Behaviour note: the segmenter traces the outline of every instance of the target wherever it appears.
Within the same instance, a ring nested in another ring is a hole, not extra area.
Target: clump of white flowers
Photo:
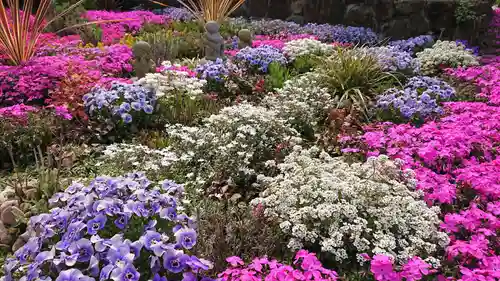
[[[428,207],[422,199],[422,194],[414,190],[416,182],[411,171],[400,172],[400,163],[389,161],[387,156],[371,157],[366,163],[349,165],[340,157],[333,158],[316,147],[306,150],[296,145],[293,152],[286,157],[283,163],[276,165],[281,173],[275,177],[258,176],[265,189],[258,198],[252,201],[253,206],[261,204],[266,216],[279,220],[282,231],[291,236],[288,246],[294,250],[313,245],[319,245],[322,251],[333,255],[336,260],[340,262],[356,259],[359,254],[366,253],[370,255],[382,253],[393,256],[399,263],[413,256],[430,257],[447,245],[449,239],[445,233],[439,231],[439,207]]]
[[[269,95],[264,99],[262,104],[276,111],[280,117],[286,120],[289,124],[300,132],[303,132],[317,129],[318,122],[325,119],[330,109],[334,108],[338,104],[338,99],[334,97],[329,93],[327,88],[320,86],[320,75],[314,72],[309,72],[305,74],[294,78],[285,82],[282,88],[277,90],[274,95]]]
[[[186,94],[194,99],[200,97],[203,93],[203,89],[207,81],[193,76],[194,73],[187,71],[186,67],[182,67],[181,65],[173,65],[168,61],[162,62],[162,69],[161,73],[149,73],[143,78],[138,81],[139,84],[155,91],[158,98],[173,96],[180,94]]]
[[[475,65],[479,64],[477,57],[473,55],[472,50],[467,50],[465,45],[452,41],[442,41],[438,40],[431,48],[424,49],[423,51],[416,54],[418,62],[420,62],[422,74],[427,75],[435,74],[441,66],[456,68],[462,66],[462,67]]]
[[[283,52],[292,60],[296,59],[298,57],[312,55],[322,56],[325,55],[329,55],[333,52],[335,47],[330,44],[323,43],[317,40],[309,38],[304,38],[302,39],[292,40],[285,43],[283,48]]]
[[[297,131],[288,126],[285,120],[279,117],[277,112],[266,108],[245,103],[224,108],[217,114],[204,119],[203,124],[198,127],[190,127],[179,125],[167,126],[167,132],[171,142],[170,148],[178,153],[180,161],[192,172],[189,179],[190,183],[199,188],[214,182],[227,181],[235,181],[240,178],[246,178],[260,172],[264,162],[273,158],[279,144],[290,143],[294,144],[300,142]]]
[[[105,147],[101,161],[97,165],[112,165],[121,167],[126,170],[129,169],[138,169],[147,172],[154,172],[168,169],[178,161],[178,158],[176,153],[167,148],[159,149],[155,149],[142,145],[135,144],[115,143]]]

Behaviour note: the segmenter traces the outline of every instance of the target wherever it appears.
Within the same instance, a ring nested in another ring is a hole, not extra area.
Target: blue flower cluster
[[[133,120],[133,116],[138,116],[143,113],[148,114],[152,114],[157,100],[156,96],[154,92],[139,85],[114,82],[109,90],[99,87],[97,87],[83,97],[84,104],[86,112],[91,118],[104,119],[100,121],[117,120],[129,125]]]
[[[307,24],[303,27],[304,33],[308,33],[317,36],[320,41],[327,42],[338,42],[343,43],[362,44],[371,45],[377,43],[379,39],[378,35],[369,28],[338,25],[320,24],[311,23]]]
[[[432,47],[432,46],[434,42],[434,37],[431,35],[419,35],[421,36],[413,37],[408,39],[392,41],[387,44],[390,46],[392,46],[406,52],[412,53],[412,54],[421,50],[428,47]]]
[[[253,70],[256,70],[263,73],[267,73],[269,65],[274,62],[283,65],[287,64],[287,60],[283,53],[278,49],[274,47],[267,45],[263,45],[256,48],[247,47],[239,51],[235,56],[236,61],[243,63],[247,67]]]
[[[222,59],[219,58],[214,61],[209,61],[205,63],[198,65],[195,70],[199,78],[204,79],[208,81],[224,82],[225,78],[229,75],[229,70],[225,63]]]
[[[411,53],[403,51],[396,47],[392,46],[384,46],[382,47],[373,47],[367,49],[368,53],[377,58],[379,63],[385,71],[401,71],[403,72],[408,71],[411,73],[418,73],[420,69],[418,61],[412,57]]]
[[[167,7],[159,11],[159,13],[167,16],[171,19],[175,21],[189,21],[194,19],[194,17],[190,11],[184,8],[171,7]]]
[[[466,48],[466,50],[468,50],[472,52],[475,56],[479,56],[479,47],[477,46],[470,46],[469,42],[466,40],[456,40],[457,45],[460,44],[464,45]]]
[[[26,244],[14,253],[14,258],[7,259],[4,265],[5,281],[14,280],[14,276],[26,281],[43,280],[74,281],[112,280],[116,281],[161,280],[168,278],[180,279],[192,281],[198,280],[201,272],[212,268],[212,263],[186,253],[197,243],[194,219],[178,211],[184,191],[183,186],[166,179],[159,186],[153,184],[141,173],[135,172],[122,177],[98,177],[92,180],[89,185],[74,183],[63,192],[55,194],[48,202],[54,206],[48,213],[35,216],[30,219],[26,233],[30,238]]]
[[[440,115],[444,112],[439,103],[443,101],[449,100],[455,96],[455,90],[447,83],[436,78],[424,76],[411,77],[405,85],[403,90],[392,88],[387,91],[377,99],[377,108],[382,111],[395,111],[395,113],[406,119],[418,118],[423,119],[432,115]]]

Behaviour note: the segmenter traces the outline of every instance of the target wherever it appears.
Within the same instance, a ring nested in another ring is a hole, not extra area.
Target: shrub
[[[313,137],[321,124],[327,117],[329,110],[337,106],[337,99],[329,93],[328,89],[320,86],[320,78],[318,74],[310,72],[292,79],[284,82],[283,88],[277,89],[275,94],[267,96],[262,100],[262,104],[277,111],[278,116],[286,120],[294,128],[304,136]]]
[[[31,217],[27,231],[31,237],[25,245],[14,253],[15,257],[7,260],[4,265],[5,274],[8,279],[31,276],[42,278],[53,276],[60,280],[72,280],[76,278],[83,280],[119,278],[133,280],[159,278],[179,278],[180,274],[197,280],[201,271],[209,269],[211,265],[208,261],[187,254],[197,243],[194,220],[182,212],[183,187],[169,180],[163,181],[159,186],[152,183],[140,173],[132,173],[121,178],[97,177],[87,185],[73,183],[62,193],[58,193],[48,201],[56,206],[48,213]]]
[[[360,54],[355,51],[338,49],[336,53],[325,60],[323,64],[318,67],[317,72],[321,75],[322,85],[328,88],[333,95],[339,98],[339,102],[348,106],[354,106],[365,112],[368,110],[368,106],[372,98],[376,96],[386,84],[392,84],[395,79],[393,75],[382,70],[378,63],[377,59],[367,54]]]
[[[455,90],[445,82],[436,78],[424,76],[411,77],[401,90],[396,88],[392,88],[388,90],[382,95],[377,98],[377,107],[382,118],[395,121],[405,121],[410,120],[418,122],[422,122],[426,118],[432,116],[439,116],[445,112],[440,105],[441,102],[450,100],[455,97]]]
[[[213,115],[203,120],[203,124],[198,127],[188,127],[176,125],[167,127],[167,132],[171,139],[171,148],[179,154],[178,156],[191,173],[189,179],[191,185],[198,188],[205,188],[209,193],[213,193],[208,187],[217,188],[226,184],[233,188],[239,188],[238,191],[244,192],[243,196],[251,196],[256,192],[250,188],[256,174],[265,169],[265,161],[273,159],[278,155],[277,150],[280,144],[297,141],[297,132],[286,124],[286,121],[278,117],[278,112],[258,106],[243,103],[238,105],[224,108],[217,115]]]
[[[422,74],[426,75],[430,75],[438,73],[442,69],[449,67],[453,68],[478,65],[479,64],[477,59],[470,50],[466,50],[466,48],[463,44],[452,41],[442,41],[438,40],[433,46],[432,48],[428,48],[416,54],[421,67]]]
[[[333,158],[316,148],[305,150],[297,146],[292,153],[286,157],[283,163],[276,166],[281,172],[277,177],[259,177],[265,189],[259,198],[253,200],[252,205],[262,205],[265,216],[277,219],[283,232],[292,236],[287,247],[295,251],[304,247],[319,250],[345,265],[357,258],[362,261],[359,255],[363,253],[374,254],[382,253],[394,257],[396,261],[404,261],[413,256],[431,257],[437,254],[449,242],[447,235],[439,231],[439,208],[429,208],[421,198],[421,194],[414,191],[415,183],[411,171],[401,172],[398,164],[387,160],[387,157],[370,158],[367,163],[349,165],[340,158]]]

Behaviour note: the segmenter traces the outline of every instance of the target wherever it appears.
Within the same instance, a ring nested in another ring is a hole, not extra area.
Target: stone
[[[218,58],[223,57],[224,51],[224,41],[223,37],[219,33],[220,26],[217,22],[213,21],[208,21],[205,25],[205,29],[206,31],[203,37],[205,59],[214,61]]]
[[[242,49],[246,47],[252,47],[252,35],[250,30],[246,29],[241,29],[238,33],[238,49]]]
[[[18,206],[19,204],[20,203],[16,200],[11,200],[3,202],[0,206],[0,215],[3,211],[3,210],[11,206]]]
[[[349,4],[346,9],[343,22],[347,25],[359,26],[370,27],[372,28],[378,26],[375,17],[375,12],[370,6],[362,4]]]
[[[34,200],[36,199],[38,194],[38,190],[36,188],[33,188],[25,190],[23,192],[26,198],[30,200]]]
[[[0,220],[6,225],[12,225],[16,223],[16,218],[14,208],[18,208],[14,206],[10,206],[3,209],[3,210],[0,214]]]
[[[0,244],[10,244],[12,241],[12,236],[9,232],[8,230],[2,222],[0,220]]]
[[[134,58],[132,64],[137,78],[141,78],[145,77],[147,73],[155,72],[156,66],[153,59],[152,50],[150,44],[146,42],[142,41],[138,41],[132,46],[132,50]]]

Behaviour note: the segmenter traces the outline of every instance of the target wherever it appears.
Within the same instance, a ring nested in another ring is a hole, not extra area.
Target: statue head
[[[151,54],[151,48],[150,44],[144,41],[138,41],[132,46],[132,50],[134,57],[143,57],[147,56]]]
[[[205,28],[208,33],[213,34],[217,33],[219,30],[220,26],[217,22],[213,21],[209,21],[205,24]]]
[[[247,42],[251,41],[252,37],[250,30],[246,29],[241,29],[240,31],[239,29],[238,35],[239,39],[243,41]]]

